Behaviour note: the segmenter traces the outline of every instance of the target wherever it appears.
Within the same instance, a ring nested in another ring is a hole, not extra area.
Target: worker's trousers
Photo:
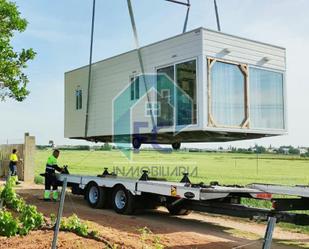
[[[14,164],[10,162],[9,168],[10,170],[10,176],[16,176],[17,174],[17,166]]]
[[[46,174],[45,177],[45,190],[51,190],[51,186],[52,188],[52,190],[57,190],[57,180],[55,174],[45,173]]]

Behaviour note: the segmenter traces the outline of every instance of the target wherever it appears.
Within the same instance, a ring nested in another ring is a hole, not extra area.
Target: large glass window
[[[174,109],[176,116],[175,120],[177,125],[188,125],[197,123],[197,109],[196,86],[196,60],[192,60],[163,68],[157,70],[158,75],[157,78],[157,101],[159,101],[161,106],[161,111],[160,116],[157,117],[157,125],[162,127],[167,126],[172,126],[174,123]],[[174,81],[176,81],[176,86],[174,82]]]
[[[195,60],[191,61],[185,62],[176,65],[176,73],[177,85],[179,89],[177,89],[177,125],[183,125],[196,124],[197,120],[197,114],[196,91],[196,61]]]
[[[284,129],[284,112],[283,89],[283,74],[281,73],[269,71],[264,70],[255,68],[250,68],[250,124],[251,128],[265,128],[280,129]]]
[[[245,80],[245,76],[241,69],[240,65],[226,63],[218,61],[215,61],[211,67],[210,72],[210,80],[209,85],[211,93],[210,92],[211,100],[210,105],[211,125],[216,126],[242,126],[245,119],[245,86],[246,82]]]

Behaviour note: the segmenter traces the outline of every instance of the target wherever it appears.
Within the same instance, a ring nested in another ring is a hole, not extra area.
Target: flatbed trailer
[[[278,221],[291,223],[301,225],[309,225],[309,215],[302,213],[290,212],[297,210],[309,210],[309,186],[290,186],[263,184],[250,184],[246,186],[230,185],[219,185],[218,182],[213,182],[207,185],[203,183],[195,184],[191,183],[187,173],[184,173],[183,177],[180,182],[174,182],[149,177],[148,172],[144,171],[140,179],[136,179],[121,177],[109,172],[106,167],[102,175],[95,176],[77,175],[67,173],[57,174],[58,183],[59,187],[67,177],[67,185],[72,188],[72,194],[83,195],[92,208],[113,208],[117,213],[124,214],[133,214],[136,210],[145,209],[153,209],[159,206],[165,206],[172,215],[187,215],[191,210],[261,220],[266,220],[270,217],[275,217]],[[266,209],[249,207],[241,204],[241,198],[249,198],[259,200],[268,200],[272,202],[273,209]],[[292,196],[288,199],[286,196]]]

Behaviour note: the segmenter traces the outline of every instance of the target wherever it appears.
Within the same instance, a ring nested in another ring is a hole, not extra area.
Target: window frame
[[[77,88],[75,91],[75,110],[82,110],[83,106],[82,95],[83,95],[82,90],[83,89]]]
[[[268,129],[279,131],[284,131],[287,129],[286,116],[287,118],[286,100],[287,102],[286,95],[286,75],[284,70],[278,70],[264,67],[247,63],[242,63],[230,60],[208,56],[206,57],[207,63],[207,97],[207,108],[208,114],[207,112],[208,127],[221,128],[234,128],[249,129],[251,128],[250,119],[250,68],[253,68],[263,70],[270,72],[278,73],[282,74],[282,84],[283,106],[283,128],[279,129],[271,128],[252,128],[255,130],[270,130]],[[245,118],[241,126],[234,126],[222,125],[215,123],[211,111],[212,107],[211,84],[211,68],[215,62],[221,62],[234,65],[243,66],[241,72],[243,72],[245,77],[245,85],[244,90],[245,102]]]
[[[286,120],[287,115],[287,111],[286,106],[287,106],[286,84],[286,75],[284,70],[275,69],[262,67],[261,66],[253,65],[249,65],[248,70],[248,72],[250,72],[250,68],[263,70],[265,71],[282,74],[282,88],[283,106],[283,128],[279,129],[273,128],[270,129],[272,130],[281,131],[285,131],[287,128],[287,118]],[[269,130],[269,128],[255,128],[253,129],[260,130]],[[250,79],[249,80],[249,85],[250,83]],[[250,104],[250,100],[249,98],[249,102]],[[249,107],[250,109],[250,105],[249,103]],[[250,95],[250,90],[249,93]],[[249,76],[250,77],[250,73]]]
[[[175,72],[175,65],[174,63],[170,63],[162,66],[159,66],[154,68],[156,75],[158,75],[158,70],[170,67],[174,68],[173,69],[173,79],[169,77],[170,76],[166,74],[171,80],[175,82],[176,73]],[[158,118],[156,118],[156,123],[157,127],[164,128],[176,126],[175,125],[176,117],[175,119],[176,112],[176,108],[173,108],[173,115],[172,124],[171,126],[163,125],[158,125]],[[175,94],[175,90],[174,90],[172,95],[170,92],[169,97],[169,101],[173,95],[174,100],[176,96]],[[158,84],[157,86],[158,81],[156,79],[156,90],[158,90]],[[156,96],[156,100],[158,103],[158,96]],[[163,74],[165,73],[159,72],[159,74]],[[170,90],[168,89],[163,89],[166,90]],[[158,93],[161,94],[161,93],[162,92]],[[160,113],[161,115],[161,110]],[[169,102],[170,104],[170,101]]]
[[[133,101],[138,100],[140,97],[140,84],[139,75],[135,74],[129,77],[130,83],[130,100]],[[137,80],[138,78],[138,82]],[[133,96],[132,94],[133,92]]]
[[[249,96],[249,66],[248,64],[231,61],[223,59],[219,59],[214,57],[207,57],[207,105],[208,113],[207,117],[208,123],[208,127],[229,128],[240,128],[244,129],[245,128],[249,129],[250,127],[250,110],[249,105],[250,101]],[[238,66],[241,73],[243,74],[244,78],[244,118],[240,125],[237,126],[231,125],[218,124],[215,119],[212,112],[212,97],[211,88],[212,84],[211,79],[211,70],[213,66],[216,62],[219,62]]]
[[[154,68],[156,75],[158,72],[158,70],[173,66],[174,74],[173,73],[174,81],[178,87],[177,80],[177,72],[176,67],[178,64],[187,63],[185,62],[195,61],[196,81],[196,122],[191,124],[185,125],[178,125],[177,122],[177,111],[176,113],[177,107],[177,100],[173,112],[174,117],[173,118],[173,126],[178,127],[185,127],[189,126],[191,127],[198,126],[199,122],[199,96],[198,92],[199,86],[199,58],[197,57],[193,57],[189,58],[158,66]],[[176,100],[177,91],[174,91],[173,98],[174,96],[174,100]],[[162,127],[161,126],[158,126],[158,127]],[[165,127],[166,126],[162,126],[163,127]]]

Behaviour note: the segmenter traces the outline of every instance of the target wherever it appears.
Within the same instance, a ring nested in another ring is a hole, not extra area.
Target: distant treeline
[[[213,149],[191,148],[186,148],[180,149],[180,151],[195,152],[209,152],[218,153],[222,152],[231,153],[256,154],[268,154],[299,155],[303,157],[309,157],[309,152],[308,148],[302,148],[290,146],[281,146],[278,148],[270,147],[272,146],[266,147],[258,145],[248,148],[244,148],[230,147],[227,149],[222,148],[224,147],[219,147],[217,150]],[[91,150],[98,151],[109,151],[118,148],[108,143],[106,143],[101,146],[75,145],[57,146],[57,149],[61,150],[80,151],[87,151]],[[37,145],[37,150],[44,150],[53,148],[49,145]],[[151,148],[145,148],[140,150],[152,151],[157,149]]]
[[[230,152],[235,153],[245,153],[252,154],[250,153],[263,154],[280,154],[287,155],[285,154],[294,155],[298,155],[306,157],[309,157],[309,152],[308,148],[298,148],[291,146],[280,146],[279,148],[267,147],[256,145],[255,147],[249,148],[240,148],[232,147],[230,150]]]
[[[61,150],[74,151],[86,151],[93,150],[100,151],[104,150],[105,151],[112,150],[114,147],[111,145],[107,143],[103,144],[105,145],[99,146],[79,145],[60,146],[57,146],[57,149]],[[45,150],[53,148],[49,145],[38,145],[35,147],[39,150]]]

